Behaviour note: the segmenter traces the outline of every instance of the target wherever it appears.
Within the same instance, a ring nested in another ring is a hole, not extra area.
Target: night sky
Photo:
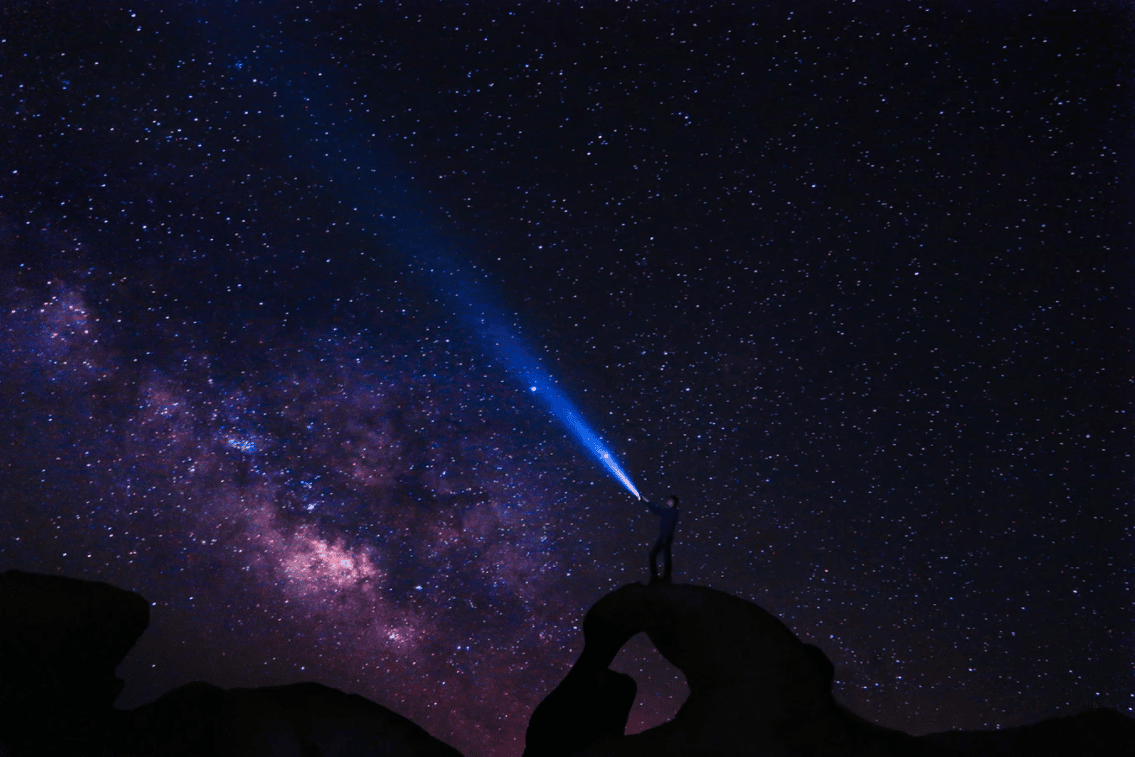
[[[1126,4],[799,2],[741,5],[672,2],[478,3],[34,2],[0,6],[0,566],[101,580],[139,592],[153,603],[151,626],[118,672],[128,683],[118,706],[134,707],[190,680],[251,687],[310,680],[366,696],[407,716],[472,757],[519,755],[529,714],[579,655],[583,612],[609,589],[644,579],[658,520],[621,487],[492,350],[481,321],[490,316],[522,338],[651,499],[681,495],[674,579],[727,591],[764,606],[836,663],[836,697],[866,718],[911,732],[1015,726],[1100,705],[1132,713],[1131,320],[1132,18]],[[685,680],[640,638],[616,662],[640,684],[630,732],[668,720],[686,696]]]

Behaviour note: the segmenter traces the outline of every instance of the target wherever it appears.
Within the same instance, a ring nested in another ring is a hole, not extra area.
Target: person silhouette
[[[647,506],[652,512],[660,517],[660,534],[650,553],[651,584],[661,581],[667,583],[671,582],[672,566],[672,553],[671,548],[677,521],[679,516],[679,498],[671,493],[667,499],[665,506],[644,500]],[[663,573],[660,580],[658,571],[657,561],[658,555],[662,553],[664,564]]]

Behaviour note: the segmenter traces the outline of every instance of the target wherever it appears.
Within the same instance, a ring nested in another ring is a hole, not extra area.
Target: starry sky
[[[644,579],[657,523],[516,378],[482,333],[486,313],[517,336],[612,449],[645,496],[684,499],[674,551],[676,579],[728,591],[766,607],[836,663],[838,699],[869,719],[911,732],[1015,726],[1097,705],[1133,712],[1130,287],[1132,13],[1121,3],[839,2],[729,3],[143,2],[114,4],[35,0],[0,7],[0,566],[114,582],[152,601],[152,624],[118,672],[128,682],[118,706],[135,707],[188,680],[250,687],[310,680],[366,696],[405,715],[472,757],[520,755],[528,715],[580,653],[582,613],[609,589]],[[671,718],[687,692],[682,676],[639,638],[615,662],[640,683],[630,732]]]

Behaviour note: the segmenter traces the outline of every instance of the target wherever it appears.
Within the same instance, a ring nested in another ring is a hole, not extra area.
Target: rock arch
[[[563,682],[536,708],[529,725],[525,757],[652,755],[782,755],[802,753],[858,754],[873,751],[884,754],[925,753],[925,747],[909,736],[860,722],[836,704],[830,692],[835,668],[819,648],[801,642],[781,621],[757,605],[723,592],[699,586],[660,583],[648,586],[633,583],[603,597],[588,612],[584,621],[585,649]],[[691,693],[673,720],[639,734],[623,736],[635,692],[634,681],[607,668],[624,644],[639,632],[646,633],[659,652],[685,675]]]

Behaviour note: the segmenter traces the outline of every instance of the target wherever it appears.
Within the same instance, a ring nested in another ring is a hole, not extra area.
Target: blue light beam
[[[410,253],[416,270],[430,279],[434,287],[511,374],[531,393],[535,394],[552,413],[597,461],[636,498],[643,499],[636,487],[611,450],[587,422],[571,400],[558,388],[552,375],[540,365],[537,355],[503,319],[502,309],[492,304],[493,298],[485,287],[464,268],[448,250],[446,243],[423,221],[421,213],[404,214],[398,235],[403,254]]]
[[[272,87],[273,96],[294,130],[296,152],[288,158],[327,180],[340,191],[340,204],[353,208],[362,229],[385,239],[413,273],[423,276],[521,384],[537,396],[594,458],[637,499],[642,497],[614,455],[538,360],[536,353],[523,342],[515,329],[509,326],[486,286],[437,229],[425,200],[412,189],[387,151],[380,148],[373,132],[342,109],[327,107],[334,102],[351,102],[355,99],[329,83],[344,78],[330,69],[326,78],[312,60],[301,63],[306,51],[297,46],[260,45],[240,56],[234,55],[233,75],[239,70],[253,87]],[[259,35],[226,17],[211,25],[212,32],[238,50]],[[253,67],[260,70],[257,78],[251,77]],[[246,68],[245,59],[257,64]]]
[[[636,498],[642,498],[634,484],[609,448],[587,423],[571,401],[555,385],[554,381],[548,372],[541,368],[534,354],[510,331],[500,323],[486,323],[482,336],[492,343],[495,352],[511,373],[525,383],[531,392],[537,395],[549,409],[590,453]]]
[[[424,220],[420,212],[403,215],[398,236],[400,249],[413,260],[415,270],[429,278],[434,287],[505,368],[531,393],[535,394],[581,445],[620,483],[636,498],[642,499],[637,488],[612,451],[587,422],[571,400],[559,389],[553,376],[541,365],[537,355],[504,320],[502,307],[494,304],[494,299],[479,278],[469,273],[450,251],[449,247]]]

